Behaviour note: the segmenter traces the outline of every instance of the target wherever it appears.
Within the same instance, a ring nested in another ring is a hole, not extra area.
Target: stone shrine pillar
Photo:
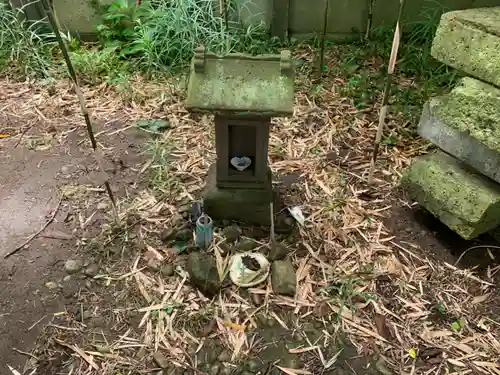
[[[192,62],[186,107],[191,112],[215,114],[215,128],[217,161],[209,170],[204,196],[204,211],[215,220],[224,219],[259,225],[270,225],[270,204],[275,198],[272,188],[272,177],[268,162],[268,147],[271,118],[292,115],[294,102],[294,75],[290,51],[282,51],[280,55],[268,55],[252,56],[234,53],[223,57],[207,52],[202,48],[197,48]]]

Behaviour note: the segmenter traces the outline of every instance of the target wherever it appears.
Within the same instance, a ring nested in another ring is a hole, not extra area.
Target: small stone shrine
[[[214,114],[217,161],[209,170],[204,197],[204,212],[216,220],[232,220],[259,225],[270,225],[270,203],[276,198],[272,189],[272,177],[268,162],[268,147],[271,118],[292,115],[294,102],[294,75],[290,51],[282,51],[280,55],[268,55],[252,56],[234,53],[221,57],[198,48],[193,59],[189,81],[186,108],[191,112]]]

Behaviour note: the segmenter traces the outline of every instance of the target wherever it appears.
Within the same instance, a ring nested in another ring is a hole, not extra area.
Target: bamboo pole
[[[69,72],[71,78],[73,82],[74,89],[79,101],[81,109],[86,125],[87,133],[90,140],[93,151],[100,170],[104,173],[104,170],[102,164],[102,157],[96,141],[89,115],[84,98],[78,83],[78,80],[67,49],[65,44],[61,36],[51,7],[47,2],[47,0],[41,0],[42,5],[60,48]],[[104,181],[105,188],[110,199],[116,215],[116,202],[111,188],[109,182],[106,177],[105,183]],[[119,216],[115,215],[116,219]]]
[[[389,60],[385,86],[383,94],[382,103],[379,115],[379,119],[377,131],[373,147],[373,152],[371,160],[368,181],[370,185],[373,183],[373,175],[375,170],[375,166],[385,123],[385,120],[387,112],[393,75],[395,68],[401,35],[400,21],[404,4],[404,0],[400,0],[400,7],[394,34],[390,58]]]

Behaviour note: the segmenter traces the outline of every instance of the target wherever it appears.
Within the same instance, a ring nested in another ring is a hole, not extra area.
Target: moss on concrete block
[[[476,139],[491,149],[500,153],[500,89],[472,78],[462,78],[459,84],[452,90],[450,94],[442,97],[431,100],[430,104],[438,117],[448,125],[460,131],[469,133],[471,137]]]
[[[450,66],[461,70],[474,77],[500,87],[500,45],[500,7],[491,7],[454,11],[443,14],[432,45],[432,56],[438,60]]]
[[[442,150],[458,159],[496,182],[500,184],[500,122],[491,120],[493,116],[488,115],[488,111],[494,112],[495,108],[492,106],[483,111],[484,106],[488,99],[486,99],[474,109],[475,96],[468,101],[466,97],[458,98],[453,92],[450,97],[433,98],[429,102],[425,103],[418,127],[418,132],[420,136],[436,145]],[[500,102],[497,109],[500,114]]]
[[[472,171],[462,163],[441,151],[419,157],[413,162],[404,175],[401,183],[411,197],[445,224],[465,239],[471,239],[500,225],[500,186],[487,178]]]

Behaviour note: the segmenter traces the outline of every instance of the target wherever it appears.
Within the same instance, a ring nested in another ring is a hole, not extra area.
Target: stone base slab
[[[273,192],[271,178],[267,187],[262,189],[248,188],[219,188],[216,184],[216,175],[215,164],[209,169],[203,200],[204,212],[215,220],[229,220],[244,223],[262,226],[270,226],[271,222],[270,207],[270,202],[278,202],[277,195]]]

